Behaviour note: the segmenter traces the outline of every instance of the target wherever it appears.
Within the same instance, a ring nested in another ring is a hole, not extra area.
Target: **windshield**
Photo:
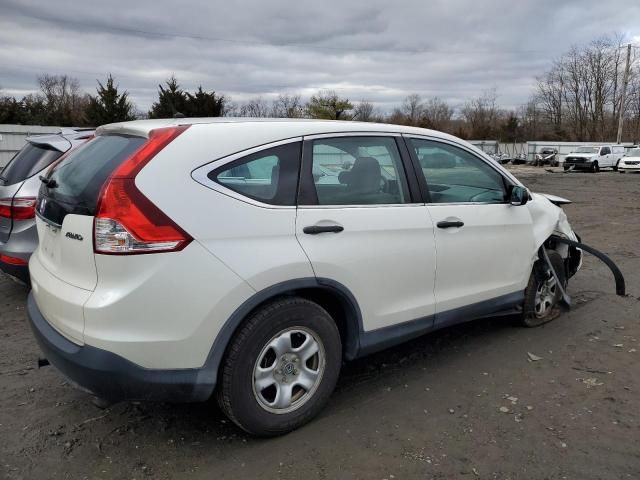
[[[640,148],[634,148],[633,150],[632,148],[626,156],[629,157],[640,157]]]
[[[61,156],[63,152],[61,152],[47,145],[39,145],[28,143],[23,149],[16,154],[0,174],[0,176],[5,185],[12,185],[23,181],[39,172],[50,165],[54,161]]]
[[[599,149],[599,147],[578,147],[575,151],[575,153],[598,153]]]

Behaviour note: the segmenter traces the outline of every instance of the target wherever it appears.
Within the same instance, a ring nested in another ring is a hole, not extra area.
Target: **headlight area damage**
[[[556,251],[563,259],[565,264],[566,278],[572,277],[581,267],[583,252],[588,252],[603,261],[613,274],[616,286],[616,294],[620,296],[626,296],[625,281],[621,271],[617,266],[608,256],[592,247],[584,244],[572,229],[563,210],[559,206],[572,203],[564,198],[541,194],[532,194],[533,201],[528,204],[533,218],[535,239],[537,247],[537,259],[543,261],[554,276],[561,294],[562,305],[570,309],[571,301],[558,274],[549,257],[548,251]]]

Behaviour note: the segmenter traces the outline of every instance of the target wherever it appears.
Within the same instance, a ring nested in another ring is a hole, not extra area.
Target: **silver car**
[[[26,144],[9,162],[0,173],[0,270],[29,284],[28,259],[37,246],[38,238],[35,223],[35,203],[41,183],[39,174],[67,151],[83,143],[94,134],[94,130],[65,128],[58,134],[29,137]]]

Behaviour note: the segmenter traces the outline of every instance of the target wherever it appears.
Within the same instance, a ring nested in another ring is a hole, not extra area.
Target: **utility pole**
[[[627,86],[629,79],[630,67],[631,49],[632,45],[628,43],[627,48],[627,52],[626,65],[623,80],[620,109],[619,110],[619,118],[617,136],[617,144],[621,144],[623,125],[625,105],[625,99]]]

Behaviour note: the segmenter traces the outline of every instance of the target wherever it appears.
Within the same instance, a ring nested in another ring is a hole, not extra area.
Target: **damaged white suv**
[[[44,178],[36,210],[40,246],[29,262],[33,289],[27,305],[31,324],[45,357],[72,380],[105,400],[137,399],[203,402],[216,392],[223,410],[238,426],[256,435],[275,435],[294,429],[314,417],[327,401],[337,381],[341,363],[451,324],[504,313],[518,315],[525,326],[536,326],[554,318],[567,281],[581,265],[581,250],[558,240],[577,240],[562,210],[545,196],[529,193],[517,179],[475,147],[450,135],[424,129],[371,123],[288,120],[177,119],[127,122],[100,127],[95,138],[54,165]]]

